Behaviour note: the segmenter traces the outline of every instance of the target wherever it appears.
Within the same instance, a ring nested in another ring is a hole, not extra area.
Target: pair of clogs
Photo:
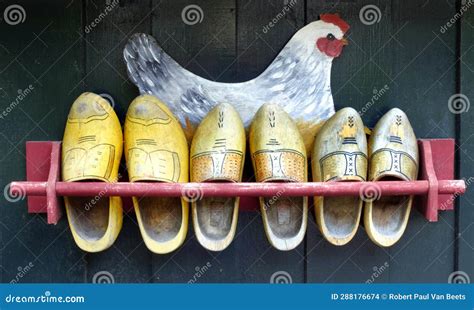
[[[380,119],[373,130],[369,140],[368,148],[363,123],[358,113],[353,108],[343,108],[324,124],[315,139],[312,156],[312,172],[314,181],[336,182],[385,181],[407,181],[416,179],[418,172],[418,150],[416,138],[410,123],[404,112],[396,108],[390,110]],[[364,226],[371,240],[378,245],[386,247],[393,245],[400,239],[407,225],[414,196],[380,196],[380,189],[376,187],[362,187],[360,197],[315,197],[315,210],[317,222],[322,235],[331,243],[335,245],[343,245],[349,242],[355,235],[359,226],[363,205],[365,201],[364,220]]]
[[[119,176],[118,172],[124,144],[126,160],[130,182],[188,182],[188,148],[187,141],[180,125],[165,105],[152,96],[140,96],[131,103],[126,118],[123,138],[120,123],[112,108],[104,98],[92,93],[84,93],[76,99],[71,108],[67,122],[62,145],[62,180],[70,182],[93,181],[116,182]],[[89,252],[96,252],[104,250],[111,246],[119,234],[122,224],[122,202],[120,197],[105,197],[105,192],[93,197],[65,197],[65,205],[68,219],[75,242],[82,249]],[[141,233],[147,247],[155,253],[168,253],[174,250],[184,242],[188,225],[188,203],[185,199],[162,197],[133,197],[133,203]]]
[[[257,182],[307,182],[307,161],[303,140],[296,126],[287,114],[277,105],[265,104],[257,112],[250,127],[249,140],[251,157]],[[191,149],[191,182],[241,182],[245,156],[246,137],[244,126],[237,111],[230,104],[219,104],[207,115],[199,126],[193,138]],[[260,198],[260,203],[265,231],[269,241],[276,249],[289,250],[297,246],[304,238],[307,220],[307,197],[280,197],[281,193],[277,196],[268,198]],[[239,202],[239,198],[205,197],[192,202],[192,217],[197,240],[208,250],[218,251],[225,249],[232,241],[236,231]]]

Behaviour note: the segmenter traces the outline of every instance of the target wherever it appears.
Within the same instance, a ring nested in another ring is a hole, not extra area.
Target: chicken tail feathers
[[[213,105],[209,101],[207,93],[202,85],[202,79],[182,67],[166,53],[161,48],[153,37],[147,34],[137,33],[132,36],[125,47],[123,54],[127,67],[128,75],[132,82],[137,85],[141,94],[151,94],[165,102],[177,118],[184,124],[186,115],[192,122],[197,123],[202,119]]]
[[[153,37],[142,33],[137,33],[130,38],[124,49],[123,54],[127,67],[128,75],[132,82],[137,85],[141,93],[146,93],[154,95],[163,100],[167,98],[160,98],[170,81],[177,78],[183,74],[183,68],[168,55],[161,48]]]

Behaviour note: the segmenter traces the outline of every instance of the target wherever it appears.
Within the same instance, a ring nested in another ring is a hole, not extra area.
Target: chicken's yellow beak
[[[348,42],[347,38],[343,37],[341,40],[342,44],[344,45],[348,45],[349,44],[349,40]]]

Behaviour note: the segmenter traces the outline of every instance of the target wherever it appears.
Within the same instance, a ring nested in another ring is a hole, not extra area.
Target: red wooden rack
[[[351,182],[318,182],[296,183],[130,183],[123,179],[115,183],[93,182],[60,182],[61,143],[48,141],[44,142],[31,141],[26,143],[26,167],[27,181],[10,183],[10,194],[15,197],[28,195],[28,213],[47,213],[48,224],[56,224],[62,216],[61,200],[59,196],[120,196],[124,198],[124,208],[127,213],[131,208],[130,196],[162,196],[175,197],[186,196],[190,199],[198,199],[202,197],[241,197],[241,210],[250,211],[258,209],[258,196],[362,196],[366,199],[376,199],[383,195],[418,195],[416,205],[429,222],[438,221],[438,210],[453,210],[455,198],[465,192],[466,186],[464,180],[454,180],[454,139],[420,139],[419,143],[420,157],[420,169],[418,181]]]

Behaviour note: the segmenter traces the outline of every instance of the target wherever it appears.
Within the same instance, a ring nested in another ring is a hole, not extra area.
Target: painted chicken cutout
[[[301,29],[294,35],[267,69],[257,77],[248,81],[236,83],[224,83],[208,80],[196,75],[182,67],[161,49],[153,37],[145,34],[134,34],[123,51],[130,79],[137,85],[141,93],[154,95],[167,104],[186,130],[189,139],[192,135],[194,129],[214,106],[220,103],[231,103],[240,114],[246,129],[257,111],[263,103],[276,103],[283,107],[297,123],[308,147],[313,141],[315,134],[324,121],[334,114],[334,106],[330,83],[332,60],[340,55],[347,40],[343,37],[349,28],[348,24],[337,15],[331,14],[321,14],[320,20],[312,22]]]

